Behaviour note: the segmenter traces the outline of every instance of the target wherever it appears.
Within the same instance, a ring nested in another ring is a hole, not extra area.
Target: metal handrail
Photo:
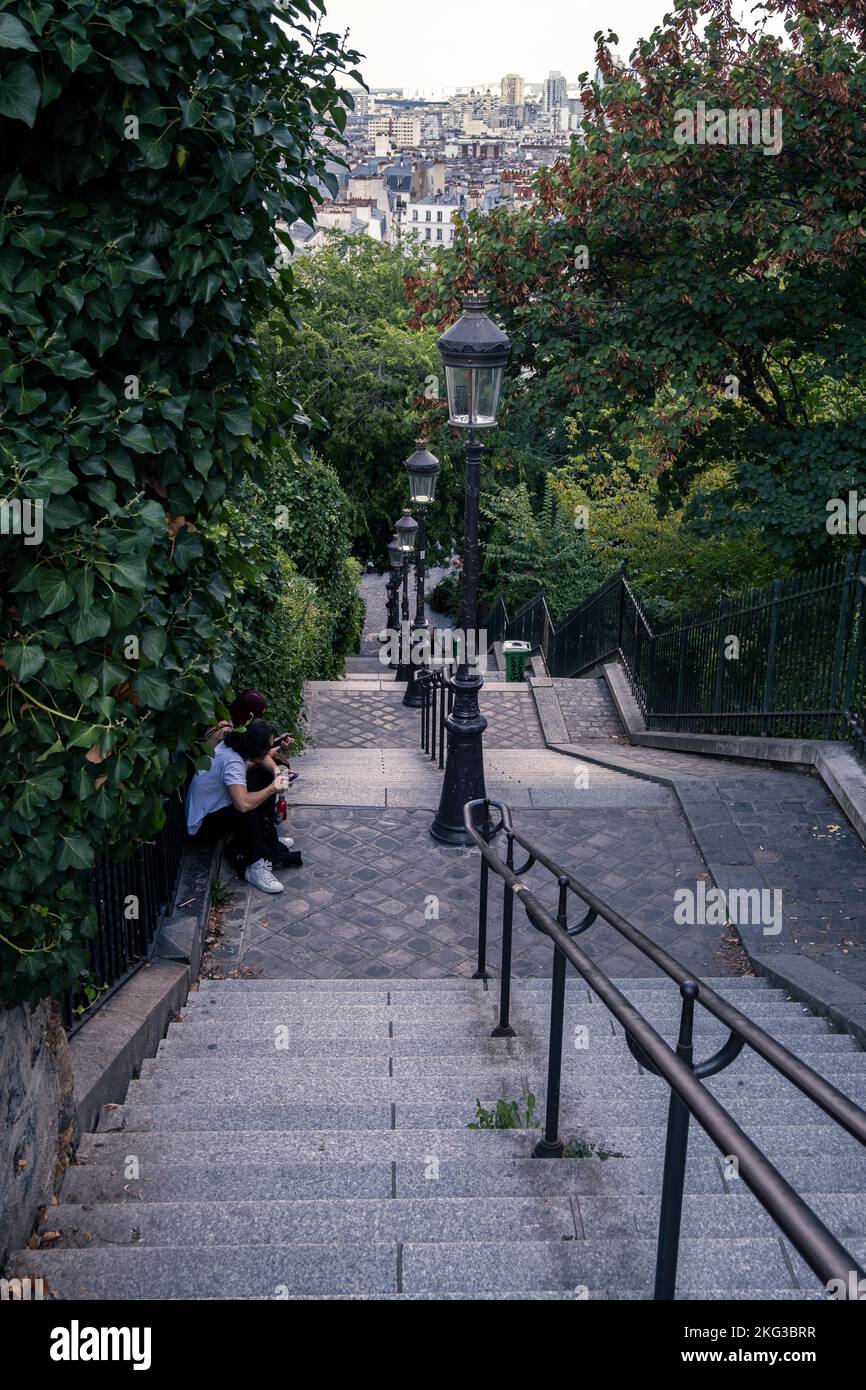
[[[866,1276],[856,1261],[703,1084],[702,1079],[724,1070],[747,1044],[858,1141],[866,1145],[866,1112],[727,1001],[692,976],[680,962],[647,937],[514,828],[509,806],[488,798],[467,803],[464,809],[465,830],[482,855],[478,978],[485,978],[488,872],[493,871],[504,881],[502,967],[499,1022],[492,1036],[515,1036],[509,1017],[513,902],[518,897],[532,925],[551,939],[554,947],[545,1131],[534,1152],[539,1157],[561,1157],[564,1147],[558,1133],[566,963],[570,963],[623,1026],[629,1048],[640,1063],[664,1079],[671,1089],[656,1266],[655,1299],[674,1298],[689,1124],[692,1115],[725,1156],[737,1156],[739,1176],[822,1282]],[[574,940],[600,917],[680,985],[683,1009],[675,1052]],[[694,1064],[692,1031],[695,1002],[701,1004],[730,1030],[728,1039],[713,1056]],[[558,878],[559,904],[556,919],[519,877],[537,862]],[[579,897],[588,909],[580,922],[569,930],[566,911],[569,891]],[[490,842],[504,829],[508,846],[505,863]],[[526,850],[527,863],[514,869],[514,843]],[[499,824],[491,822],[491,807],[499,814]]]
[[[447,738],[446,718],[453,706],[454,694],[451,677],[448,672],[454,668],[444,664],[435,669],[425,669],[416,677],[421,693],[421,749],[440,769],[444,769]]]

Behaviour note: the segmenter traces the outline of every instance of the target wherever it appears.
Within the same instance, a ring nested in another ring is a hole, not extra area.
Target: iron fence
[[[64,1026],[72,1032],[147,960],[160,926],[173,907],[186,841],[185,788],[179,788],[165,802],[165,824],[151,839],[139,845],[128,859],[120,860],[104,855],[98,858],[90,876],[89,891],[97,916],[97,933],[89,940],[91,988],[96,991],[95,999],[84,987],[68,989],[60,998]]]
[[[577,676],[606,659],[618,655],[649,729],[729,734],[849,740],[859,757],[866,759],[866,553],[735,596],[669,624],[653,628],[632,591],[624,572],[617,573],[556,626],[543,594],[537,595],[510,620],[501,598],[494,607],[487,627],[497,638],[522,638],[541,650],[551,676]]]

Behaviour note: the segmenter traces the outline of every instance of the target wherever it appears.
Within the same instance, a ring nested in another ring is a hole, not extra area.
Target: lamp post
[[[402,554],[396,534],[387,547],[388,551],[390,568],[389,577],[386,587],[387,593],[386,628],[388,632],[394,633],[398,630],[399,620],[398,597],[400,585],[400,578],[403,562]],[[387,664],[392,667],[396,667],[398,663],[392,657]]]
[[[510,348],[508,337],[486,316],[487,300],[474,293],[463,300],[464,315],[438,341],[446,376],[450,424],[466,432],[464,447],[466,466],[463,572],[463,633],[458,669],[451,683],[455,694],[453,709],[447,720],[449,742],[444,781],[438,810],[431,826],[431,835],[442,843],[461,847],[467,844],[462,810],[468,801],[486,797],[483,755],[483,734],[488,724],[479,707],[479,694],[484,682],[477,663],[478,532],[481,461],[484,449],[478,433],[496,426],[501,383]],[[469,656],[470,639],[475,650],[474,665],[471,670]]]
[[[437,477],[441,468],[440,462],[428,451],[425,440],[418,439],[416,450],[404,464],[409,475],[411,499],[419,514],[418,549],[416,564],[416,613],[412,631],[413,635],[412,649],[420,659],[416,661],[402,701],[405,706],[417,708],[424,702],[418,679],[426,670],[427,628],[425,584],[426,574],[426,522],[427,510],[434,500]],[[421,644],[415,643],[415,632],[423,635]]]
[[[410,614],[408,586],[409,559],[414,549],[418,528],[418,524],[411,515],[408,509],[405,509],[396,527],[398,544],[401,556],[402,582],[402,602],[400,632],[400,645],[398,665],[395,680],[407,682],[412,679]]]

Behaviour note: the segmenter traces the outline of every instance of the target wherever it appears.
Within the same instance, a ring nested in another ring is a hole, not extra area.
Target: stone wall
[[[23,1246],[29,1239],[38,1208],[50,1200],[71,1151],[75,1112],[72,1070],[67,1042],[56,1004],[45,1002],[33,1010],[23,1006],[0,1010],[0,1269],[9,1251]]]

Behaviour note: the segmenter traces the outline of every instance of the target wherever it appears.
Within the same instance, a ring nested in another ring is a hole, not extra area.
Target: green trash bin
[[[528,642],[517,640],[511,640],[503,643],[503,653],[505,658],[506,676],[506,682],[519,682],[525,679],[526,668],[531,652],[531,648]]]

